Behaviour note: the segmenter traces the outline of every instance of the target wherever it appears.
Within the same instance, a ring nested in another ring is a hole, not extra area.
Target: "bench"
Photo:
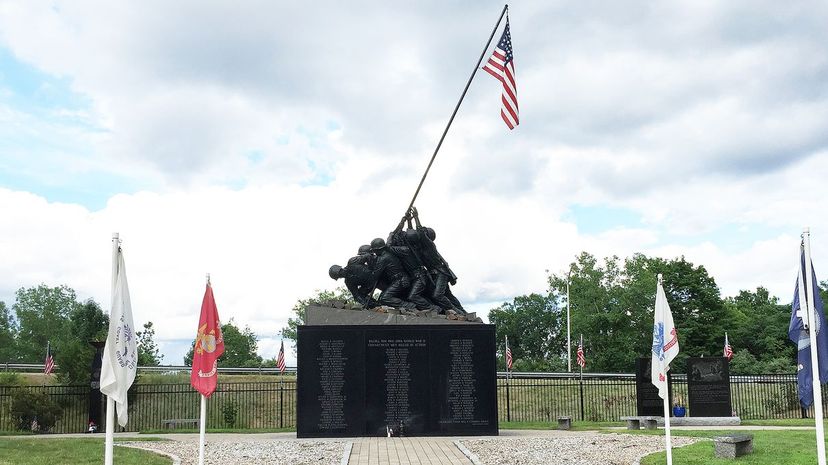
[[[558,419],[558,430],[570,430],[571,428],[571,417],[569,416],[559,416]]]
[[[621,421],[626,421],[626,425],[627,429],[632,430],[636,430],[640,429],[640,417],[634,416],[630,416],[632,417],[621,417]]]
[[[164,429],[175,429],[182,425],[188,425],[192,424],[193,428],[198,428],[199,419],[166,419],[162,421],[162,425]]]
[[[645,429],[649,430],[653,430],[657,429],[658,425],[657,419],[654,417],[645,417],[644,420],[644,425]]]
[[[748,434],[734,434],[732,435],[719,436],[714,438],[715,450],[715,457],[722,458],[734,459],[738,457],[752,453],[753,449],[752,442],[753,436]]]

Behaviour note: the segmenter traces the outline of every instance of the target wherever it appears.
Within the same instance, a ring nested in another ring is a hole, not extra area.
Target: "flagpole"
[[[672,465],[671,435],[670,428],[670,424],[669,391],[669,375],[665,370],[666,382],[666,393],[663,397],[663,410],[664,416],[665,438],[666,455],[667,459],[667,465]],[[663,278],[661,273],[657,274],[658,286],[659,289],[663,289]],[[665,332],[669,330],[669,328],[664,328]],[[653,366],[655,363],[655,358],[653,358]],[[663,345],[661,350],[663,351]]]
[[[450,127],[468,90],[473,79],[482,61],[501,22],[508,9],[508,4],[506,4],[503,9],[496,24],[491,33],[486,45],[481,53],[480,57],[473,70],[448,122],[441,136],[433,154],[421,179],[406,211],[406,215],[411,210],[423,184],[438,153]]]
[[[114,417],[115,403],[111,396],[107,395],[106,412],[106,417],[105,421],[106,425],[105,434],[105,465],[113,465],[114,428],[115,416]],[[120,240],[119,239],[119,233],[115,232],[112,236],[112,264],[111,301],[114,301],[115,290],[118,268],[118,257]],[[112,310],[110,307],[110,315]]]
[[[570,317],[570,311],[571,307],[570,300],[570,274],[568,274],[567,279],[567,352],[568,372],[572,373],[571,372],[571,340]]]
[[[816,332],[818,326],[814,302],[814,284],[812,280],[813,276],[810,249],[810,233],[809,228],[805,227],[802,234],[804,246],[805,260],[805,284],[808,317],[810,322],[809,331],[811,359],[812,379],[814,398],[814,407],[817,445],[818,465],[826,465],[826,460],[825,441],[823,419],[823,409],[817,345]],[[827,328],[819,328],[824,332]]]
[[[202,393],[200,396],[200,406],[199,437],[199,452],[198,465],[204,465],[204,456],[206,437],[206,417],[207,411],[206,398]],[[211,286],[210,274],[206,273],[207,287]]]
[[[664,417],[665,431],[665,441],[666,447],[667,465],[672,465],[671,437],[670,427],[670,423],[669,400],[668,402],[669,394],[663,400]]]

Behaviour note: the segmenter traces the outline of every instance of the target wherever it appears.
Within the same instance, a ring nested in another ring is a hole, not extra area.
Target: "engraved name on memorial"
[[[345,369],[347,358],[343,353],[344,341],[340,340],[323,340],[319,342],[320,354],[317,360],[320,376],[320,385],[322,393],[317,398],[321,407],[318,426],[319,430],[343,429],[347,427],[344,412],[344,406],[347,399],[343,391],[345,380]]]

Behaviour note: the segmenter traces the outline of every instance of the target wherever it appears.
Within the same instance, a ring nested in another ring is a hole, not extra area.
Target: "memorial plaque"
[[[449,326],[445,325],[338,325],[334,326],[302,326],[298,327],[297,437],[386,436],[389,426],[405,436],[498,434],[494,327],[490,325]]]
[[[433,392],[431,396],[432,402],[432,420],[431,431],[444,435],[479,434],[497,434],[496,368],[495,363],[494,330],[489,331],[468,331],[464,328],[455,328],[433,332],[430,339]]]
[[[696,417],[727,417],[732,416],[731,394],[729,376],[729,365],[726,357],[705,357],[703,358],[689,358],[687,363],[688,399],[689,415]]]
[[[297,371],[297,384],[304,388],[297,390],[297,418],[304,421],[297,421],[297,437],[316,437],[361,435],[364,430],[364,406],[362,402],[365,396],[364,371],[365,366],[363,334],[359,332],[337,331],[320,331],[325,327],[305,327],[304,332],[305,337],[299,337],[297,343],[297,352],[302,355],[299,361]]]
[[[404,435],[422,435],[426,430],[429,410],[428,397],[422,394],[429,391],[428,349],[426,335],[419,331],[412,331],[408,328],[399,330],[379,329],[366,330],[366,396],[365,400],[366,420],[366,432],[370,435],[385,435],[389,426],[401,426]]]
[[[652,384],[651,371],[651,358],[639,358],[636,362],[636,403],[638,416],[664,416],[664,412],[663,399],[659,396],[658,389]],[[672,408],[672,377],[670,372],[668,372],[668,392],[670,393],[668,401],[668,405]]]

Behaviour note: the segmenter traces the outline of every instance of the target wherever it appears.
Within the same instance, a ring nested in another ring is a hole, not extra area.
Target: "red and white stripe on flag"
[[[502,99],[501,117],[510,130],[519,124],[519,111],[517,97],[514,64],[509,22],[507,17],[506,25],[500,40],[497,45],[493,53],[482,69],[486,71],[502,83]]]
[[[54,367],[54,359],[49,350],[48,348],[47,350],[47,355],[45,359],[44,366],[44,374],[48,375],[49,374],[53,371]]]
[[[582,368],[586,367],[585,366],[585,356],[583,348],[583,344],[581,340],[578,346],[577,353],[577,364]]]
[[[280,373],[284,373],[286,369],[286,366],[284,352],[284,344],[282,340],[281,345],[281,347],[277,357],[276,364],[277,368],[279,369]]]
[[[733,359],[733,352],[728,340],[727,334],[726,333],[725,343],[723,351],[723,356],[729,360]]]
[[[507,369],[510,370],[512,369],[513,361],[511,349],[507,346],[506,349],[506,361]]]

